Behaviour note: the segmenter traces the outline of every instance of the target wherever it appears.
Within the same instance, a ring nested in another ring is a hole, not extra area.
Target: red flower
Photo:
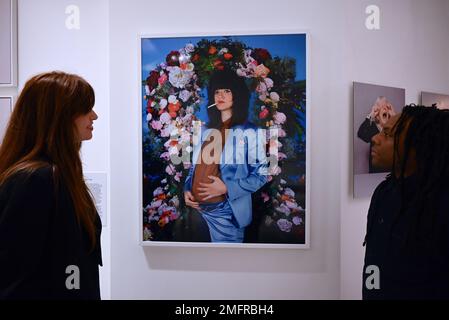
[[[230,53],[226,53],[222,56],[224,56],[225,60],[231,60],[233,57],[234,56]]]
[[[159,76],[159,72],[152,70],[148,78],[146,79],[146,83],[148,86],[150,91],[157,87],[158,83]]]
[[[222,70],[224,70],[224,65],[223,65],[221,60],[218,59],[213,62],[214,68],[221,71]]]
[[[168,66],[179,66],[179,59],[180,53],[177,51],[171,51],[166,57],[166,61]]]
[[[262,110],[259,114],[259,118],[261,119],[265,119],[269,114],[269,110],[266,108]]]
[[[211,46],[208,51],[209,54],[212,55],[216,53],[217,52],[217,48],[215,46]]]
[[[260,64],[264,63],[267,60],[273,59],[270,53],[265,49],[261,48],[257,48],[253,50],[251,56]]]

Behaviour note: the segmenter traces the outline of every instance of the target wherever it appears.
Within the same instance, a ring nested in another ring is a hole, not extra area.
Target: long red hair
[[[16,103],[7,127],[3,141],[0,146],[0,185],[8,178],[20,171],[32,172],[50,163],[53,167],[55,185],[64,184],[70,194],[78,221],[84,226],[94,248],[96,241],[96,230],[95,226],[96,214],[94,203],[84,180],[80,155],[81,142],[79,140],[75,124],[75,118],[91,111],[95,102],[95,95],[93,89],[88,82],[79,76],[62,72],[50,72],[37,75],[27,81]]]

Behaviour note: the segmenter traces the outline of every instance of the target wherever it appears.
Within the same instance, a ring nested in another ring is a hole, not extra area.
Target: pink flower
[[[282,128],[278,128],[278,137],[286,137],[286,133]]]
[[[162,124],[166,124],[170,123],[171,120],[171,116],[166,112],[164,112],[160,117],[160,121]]]
[[[151,126],[154,130],[158,130],[158,131],[162,129],[162,123],[159,121],[153,121],[151,122]]]
[[[273,117],[275,123],[280,125],[281,124],[285,123],[285,122],[287,119],[285,114],[280,112],[276,112]]]
[[[280,161],[285,159],[287,158],[286,154],[282,153],[283,152],[278,152],[278,160],[280,160]]]
[[[265,119],[269,114],[269,110],[266,108],[262,110],[259,114],[259,118],[261,119]]]
[[[171,164],[169,164],[166,168],[166,170],[165,170],[167,174],[172,175],[174,175],[176,172],[175,167]]]
[[[271,89],[274,85],[274,84],[273,80],[269,78],[265,78],[264,80],[265,86],[266,84],[267,89]]]
[[[302,224],[303,221],[301,217],[295,216],[292,220],[293,224],[298,225]]]

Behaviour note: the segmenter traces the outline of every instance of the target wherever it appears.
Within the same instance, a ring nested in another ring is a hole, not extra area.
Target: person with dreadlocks
[[[381,132],[372,138],[373,148],[372,153],[373,165],[392,171],[376,189],[372,197],[368,214],[367,231],[364,244],[366,247],[363,276],[363,299],[449,299],[449,111],[430,107],[412,105],[404,107],[402,113],[394,116],[388,121]],[[377,278],[373,277],[377,269]]]

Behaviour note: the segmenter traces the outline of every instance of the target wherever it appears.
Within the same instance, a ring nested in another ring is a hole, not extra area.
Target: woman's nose
[[[98,115],[95,113],[96,112],[92,110],[92,118],[93,120],[97,120],[98,119]]]

